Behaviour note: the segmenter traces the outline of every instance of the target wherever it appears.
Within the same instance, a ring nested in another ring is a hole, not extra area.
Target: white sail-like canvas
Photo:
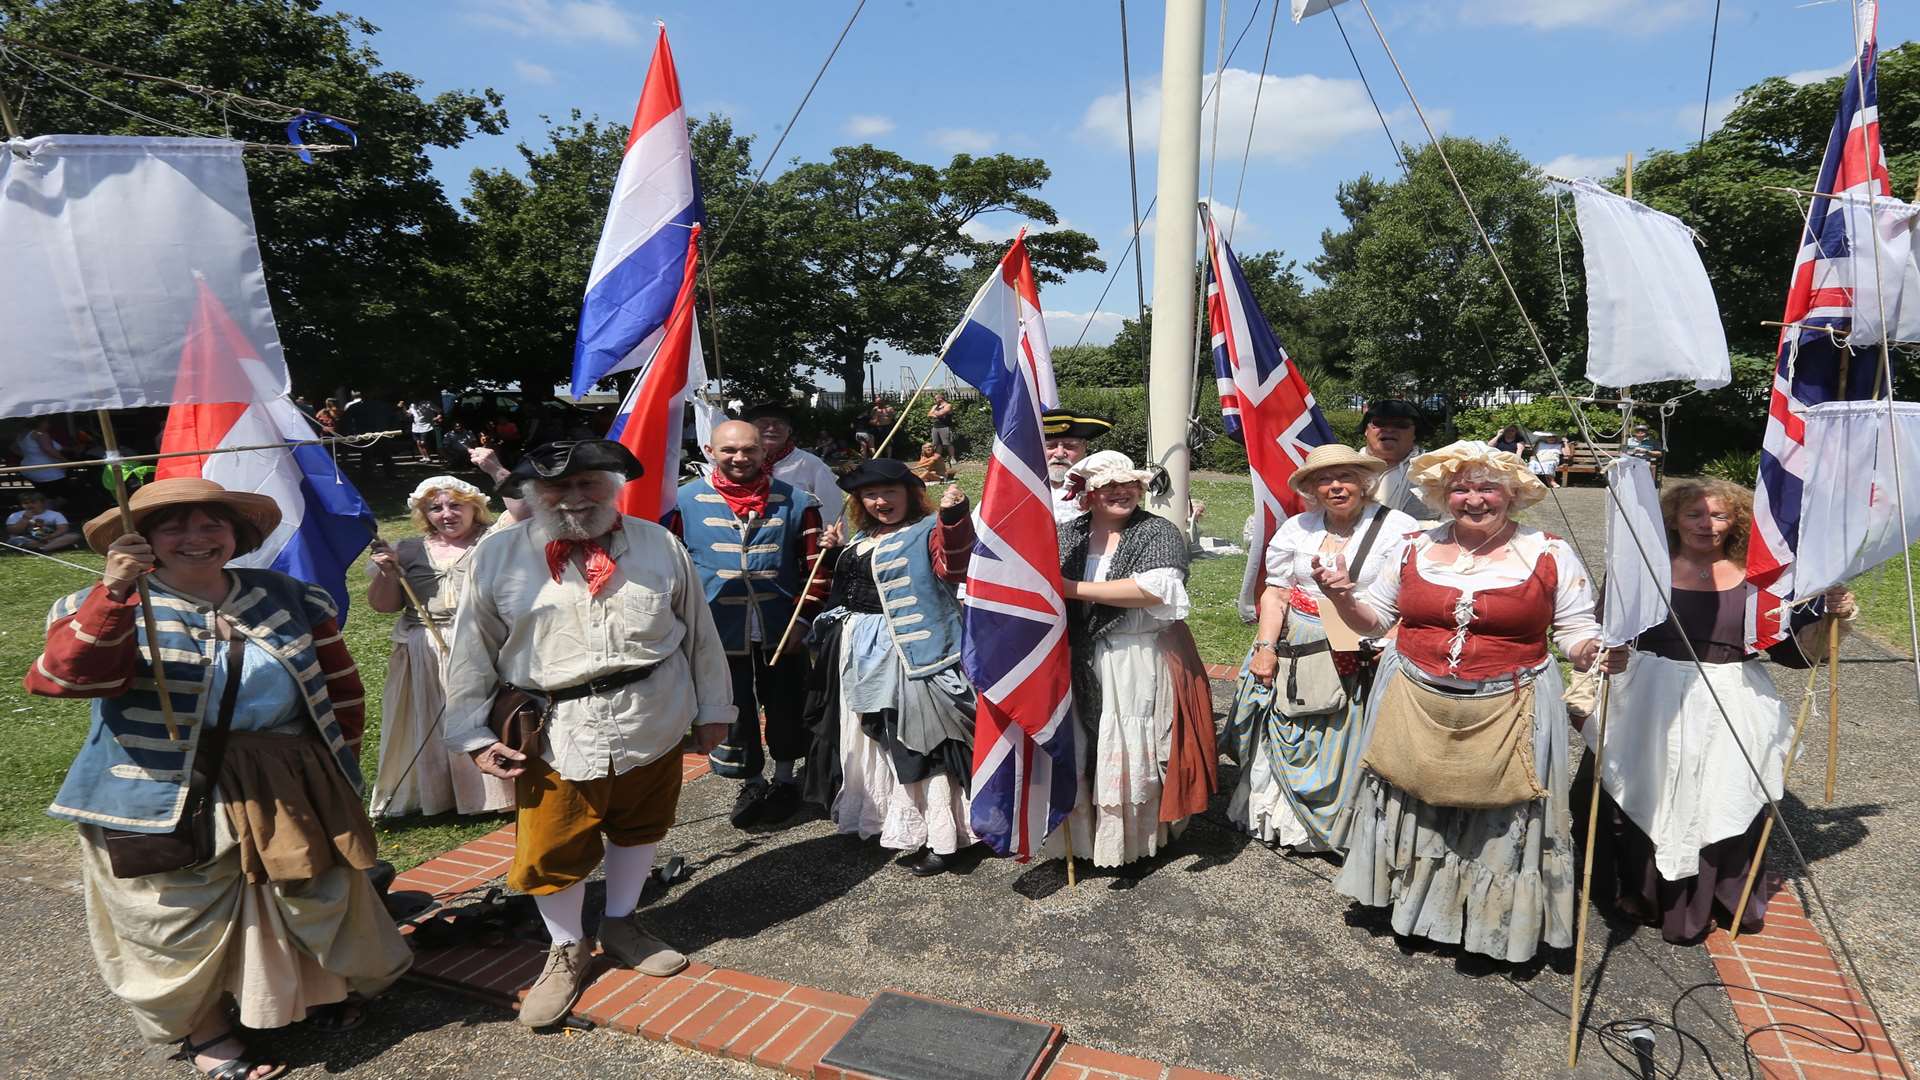
[[[1647,629],[1666,620],[1671,583],[1670,556],[1657,488],[1647,459],[1633,456],[1615,458],[1605,468],[1605,480],[1612,493],[1607,505],[1605,600],[1602,613],[1604,645],[1612,647],[1629,643]]]
[[[1920,266],[1915,265],[1914,232],[1920,225],[1920,207],[1885,196],[1875,199],[1871,216],[1863,199],[1847,201],[1843,208],[1837,199],[1831,205],[1848,215],[1848,233],[1851,243],[1850,259],[1855,286],[1854,319],[1848,341],[1856,350],[1880,348],[1883,320],[1894,342],[1920,341]],[[1869,231],[1871,227],[1879,232],[1878,242]]]
[[[1900,556],[1906,537],[1920,539],[1920,403],[1880,401],[1832,401],[1808,408],[1800,414],[1804,424],[1804,458],[1809,464],[1803,485],[1798,544],[1793,569],[1793,596],[1804,599]]]

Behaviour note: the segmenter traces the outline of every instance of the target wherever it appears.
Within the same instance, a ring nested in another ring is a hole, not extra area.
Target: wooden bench
[[[1621,443],[1591,443],[1570,441],[1563,444],[1562,454],[1557,473],[1557,481],[1564,485],[1574,475],[1601,475],[1607,462],[1621,453]],[[1661,476],[1664,453],[1659,451],[1644,452],[1650,463],[1654,480],[1657,485]]]

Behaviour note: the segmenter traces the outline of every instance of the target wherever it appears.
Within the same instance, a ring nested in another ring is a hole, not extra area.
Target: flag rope
[[[116,455],[109,451],[109,456],[102,458],[21,466],[0,467],[0,475],[14,474],[51,469],[74,469],[187,457],[199,457],[242,452],[293,448],[300,446],[344,443],[357,447],[369,446],[384,438],[405,435],[400,429],[343,436],[318,437],[313,439],[230,447],[222,447],[137,455]]]

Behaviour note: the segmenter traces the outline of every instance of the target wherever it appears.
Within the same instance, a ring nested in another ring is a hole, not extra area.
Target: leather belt
[[[559,702],[604,694],[646,679],[661,665],[654,664],[627,669],[599,677],[568,687],[544,692],[551,701]]]

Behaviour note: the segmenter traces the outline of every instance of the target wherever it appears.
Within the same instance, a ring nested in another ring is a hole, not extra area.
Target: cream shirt
[[[621,526],[602,539],[617,566],[612,585],[592,597],[577,559],[569,562],[556,583],[547,568],[544,537],[532,522],[521,522],[488,535],[472,552],[470,584],[457,612],[448,665],[444,742],[451,751],[470,753],[495,741],[485,721],[501,682],[536,690],[557,690],[640,665],[659,664],[651,677],[610,691],[557,704],[543,758],[565,779],[578,781],[619,774],[674,752],[694,724],[730,724],[736,715],[725,653],[689,556],[669,530],[651,522],[623,516]]]
[[[1439,523],[1444,517],[1441,508],[1432,507],[1426,502],[1420,489],[1413,483],[1410,475],[1412,463],[1425,452],[1417,445],[1405,458],[1380,474],[1370,492],[1372,499],[1381,505],[1408,515],[1423,527]]]

